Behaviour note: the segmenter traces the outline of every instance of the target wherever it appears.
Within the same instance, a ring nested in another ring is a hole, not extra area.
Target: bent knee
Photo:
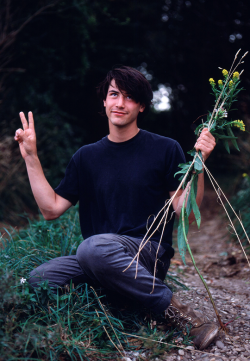
[[[107,253],[109,253],[110,246],[113,242],[110,238],[110,234],[101,234],[99,235],[95,235],[88,238],[81,243],[78,248],[76,253],[77,259],[81,266],[86,265],[90,263],[95,263],[102,262],[102,260]]]
[[[100,238],[96,236],[91,236],[82,242],[78,247],[76,254],[78,261],[84,261],[84,263],[88,261],[89,260],[93,260],[93,257],[97,256],[99,254],[98,249],[98,247],[101,243]]]

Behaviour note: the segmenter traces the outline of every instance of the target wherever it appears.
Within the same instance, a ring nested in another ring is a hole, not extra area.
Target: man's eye
[[[117,93],[110,93],[110,96],[117,96]]]
[[[130,100],[132,100],[132,97],[128,95],[127,98]]]

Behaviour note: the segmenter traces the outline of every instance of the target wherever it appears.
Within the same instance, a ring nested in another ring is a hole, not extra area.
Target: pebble
[[[184,356],[185,354],[184,350],[180,349],[178,351],[179,355]]]
[[[224,349],[225,346],[222,341],[218,340],[217,342],[216,340],[216,346],[221,349]]]

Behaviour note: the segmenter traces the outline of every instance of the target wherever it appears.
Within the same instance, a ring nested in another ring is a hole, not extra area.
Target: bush
[[[241,219],[242,221],[247,234],[250,236],[250,210],[249,206],[250,202],[250,178],[246,173],[242,175],[244,176],[244,178],[241,185],[241,189],[237,192],[236,196],[232,198],[231,203],[234,209]],[[245,234],[242,228],[236,218],[232,211],[231,213],[230,211],[230,216],[231,216],[236,228],[236,230],[242,242],[243,246],[245,246],[246,250],[250,253],[250,247]],[[236,239],[235,235],[234,238]]]

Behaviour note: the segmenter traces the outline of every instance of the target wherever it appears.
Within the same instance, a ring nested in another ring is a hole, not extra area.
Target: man
[[[150,85],[144,76],[137,70],[126,66],[112,69],[98,88],[98,94],[103,103],[109,124],[109,135],[96,143],[84,146],[75,153],[66,170],[65,177],[54,191],[46,180],[37,155],[33,115],[29,112],[29,123],[25,118],[24,113],[19,113],[24,128],[16,131],[15,139],[19,142],[21,154],[25,161],[32,190],[37,203],[45,219],[50,220],[57,218],[78,201],[81,228],[84,240],[78,248],[76,255],[56,258],[40,266],[31,272],[30,283],[35,288],[43,279],[48,279],[51,286],[58,287],[63,286],[71,281],[75,284],[84,283],[99,285],[116,292],[142,304],[157,313],[165,312],[165,316],[183,325],[189,322],[192,326],[191,333],[198,348],[203,349],[209,345],[218,333],[218,327],[199,318],[190,307],[182,305],[163,282],[174,253],[172,246],[172,233],[174,217],[169,218],[159,250],[154,290],[152,294],[154,262],[161,233],[155,232],[149,243],[141,250],[137,275],[135,279],[136,261],[124,272],[138,251],[142,239],[153,218],[163,206],[166,200],[174,195],[179,183],[174,176],[178,169],[178,164],[186,161],[181,148],[176,141],[141,130],[137,127],[137,118],[149,109],[153,95]],[[215,141],[212,135],[204,128],[195,146],[200,150],[205,161],[215,146]],[[185,197],[185,191],[179,190],[173,201],[173,211],[178,217]],[[201,203],[204,190],[204,174],[199,174],[197,197],[197,205]]]

